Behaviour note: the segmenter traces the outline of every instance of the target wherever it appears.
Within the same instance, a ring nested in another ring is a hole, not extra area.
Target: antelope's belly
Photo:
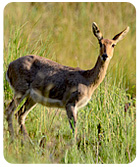
[[[48,97],[43,96],[41,92],[39,90],[35,89],[36,90],[32,89],[31,90],[30,95],[33,100],[37,103],[39,103],[45,106],[52,107],[64,108],[63,102],[62,101],[57,99],[53,99]]]

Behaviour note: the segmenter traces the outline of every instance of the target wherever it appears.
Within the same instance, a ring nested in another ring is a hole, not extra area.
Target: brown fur
[[[64,66],[45,58],[34,55],[30,55],[22,57],[10,63],[7,73],[7,78],[12,88],[14,89],[15,95],[14,99],[15,99],[17,99],[18,105],[24,97],[28,97],[26,101],[18,112],[18,121],[22,131],[26,137],[27,133],[25,126],[25,119],[27,115],[31,109],[37,103],[50,107],[54,107],[65,108],[67,112],[67,117],[68,115],[70,125],[74,133],[75,130],[75,137],[77,134],[77,130],[76,126],[77,118],[77,110],[82,107],[86,105],[91,98],[94,91],[104,79],[110,60],[113,55],[114,45],[125,36],[129,28],[126,29],[117,35],[114,40],[103,39],[102,33],[100,31],[96,23],[93,23],[93,33],[97,38],[99,42],[100,46],[100,54],[98,57],[96,64],[93,69],[87,70],[83,70],[79,68],[76,68]],[[14,100],[13,100],[7,109],[7,118],[8,122],[9,130],[13,137],[12,115],[16,107]]]

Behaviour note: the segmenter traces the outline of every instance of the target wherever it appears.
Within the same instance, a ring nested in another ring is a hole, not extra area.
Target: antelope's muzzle
[[[108,55],[106,54],[104,54],[102,55],[103,61],[107,61],[106,60],[108,57]]]

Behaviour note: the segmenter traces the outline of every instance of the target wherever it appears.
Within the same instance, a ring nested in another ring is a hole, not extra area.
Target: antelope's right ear
[[[103,36],[99,28],[95,22],[93,22],[92,26],[92,30],[94,34],[97,38],[100,42],[103,38]]]
[[[123,39],[125,37],[129,30],[129,27],[128,27],[114,37],[113,40],[117,43]]]

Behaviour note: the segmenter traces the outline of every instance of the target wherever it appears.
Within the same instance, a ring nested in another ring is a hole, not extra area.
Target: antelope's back
[[[11,63],[10,63],[8,68],[7,75],[7,79],[9,82],[12,88],[14,89],[15,93],[18,93],[25,94],[27,90],[31,88],[31,87],[40,89],[41,91],[41,86],[43,90],[45,86],[46,88],[48,84],[54,85],[53,92],[51,89],[51,94],[55,93],[58,90],[64,90],[64,92],[66,88],[65,84],[67,84],[71,87],[76,85],[77,86],[79,82],[82,83],[82,77],[79,72],[82,69],[65,66],[64,66],[48,59],[34,55],[30,55],[19,58]],[[62,93],[61,97],[64,94]]]

